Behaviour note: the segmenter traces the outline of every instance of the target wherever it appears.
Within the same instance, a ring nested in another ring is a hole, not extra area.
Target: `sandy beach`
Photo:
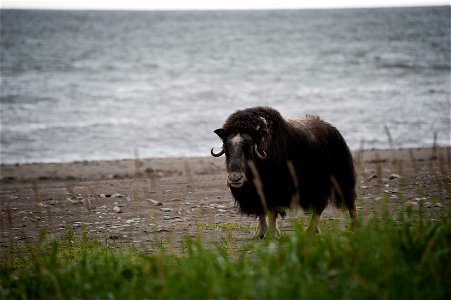
[[[250,241],[256,224],[256,219],[240,215],[225,183],[224,158],[203,157],[193,158],[144,159],[107,161],[89,161],[65,163],[1,165],[0,181],[1,185],[0,200],[1,205],[0,220],[0,252],[8,249],[12,244],[38,240],[40,232],[47,232],[47,238],[58,238],[71,229],[76,233],[86,232],[90,238],[95,238],[112,245],[133,245],[147,252],[151,252],[163,244],[169,248],[177,249],[185,236],[201,235],[207,242],[220,243],[232,235],[238,241]],[[433,220],[450,214],[451,176],[451,147],[395,150],[373,150],[357,151],[353,153],[358,175],[358,196],[357,206],[360,217],[363,220],[387,207],[395,219],[399,211],[407,206],[411,206],[414,214],[423,208],[426,216]],[[322,226],[348,225],[348,215],[330,206],[322,215]],[[308,213],[294,209],[280,223],[283,234],[290,234],[292,222],[308,223]]]

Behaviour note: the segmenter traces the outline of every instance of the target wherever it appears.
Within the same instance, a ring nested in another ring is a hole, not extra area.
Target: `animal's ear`
[[[226,133],[225,129],[221,128],[214,130],[214,134],[215,132],[221,139],[225,139],[227,134]]]

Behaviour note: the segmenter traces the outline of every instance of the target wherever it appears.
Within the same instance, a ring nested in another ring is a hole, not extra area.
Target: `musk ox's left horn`
[[[257,144],[255,144],[254,147],[254,151],[256,155],[258,158],[263,160],[267,158],[267,155],[265,151],[262,151],[262,154],[259,152]]]
[[[224,153],[224,149],[223,149],[218,153],[214,153],[213,150],[215,148],[212,148],[211,151],[211,155],[215,157],[219,157],[223,155]]]

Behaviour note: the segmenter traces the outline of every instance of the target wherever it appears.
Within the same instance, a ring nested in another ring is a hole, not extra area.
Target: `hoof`
[[[280,239],[280,236],[281,234],[279,229],[278,229],[274,231],[268,231],[265,236],[265,238],[272,239]]]
[[[254,234],[252,238],[254,240],[259,240],[264,239],[264,235],[260,235]]]
[[[312,235],[319,235],[321,232],[319,228],[318,227],[314,228],[308,227],[306,230],[307,234]]]

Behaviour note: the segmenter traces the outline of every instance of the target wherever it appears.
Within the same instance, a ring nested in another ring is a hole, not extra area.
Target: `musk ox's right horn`
[[[258,158],[263,160],[267,158],[267,156],[266,152],[262,150],[262,154],[259,152],[257,144],[255,144],[254,147],[254,151],[256,155]]]
[[[263,126],[260,127],[259,125],[257,128],[257,134],[258,138],[261,138],[267,135],[268,131],[267,122],[265,118],[261,117],[260,118],[263,122]]]
[[[219,157],[223,155],[224,153],[224,149],[223,149],[218,153],[214,153],[213,150],[215,148],[212,148],[211,151],[211,155],[215,157]]]

